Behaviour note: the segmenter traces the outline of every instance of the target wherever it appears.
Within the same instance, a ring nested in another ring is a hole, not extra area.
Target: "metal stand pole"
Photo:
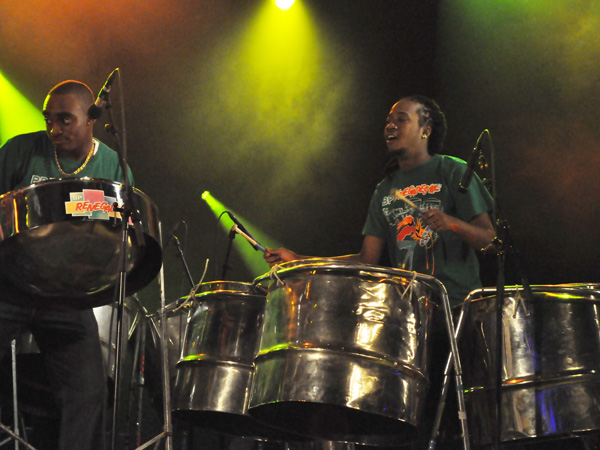
[[[13,423],[14,431],[15,435],[20,436],[19,430],[18,409],[18,402],[17,379],[16,356],[16,341],[14,338],[11,342],[11,350],[12,372],[12,378],[13,400]],[[15,440],[15,450],[19,450],[19,444],[18,440]]]
[[[162,265],[159,275],[160,299],[161,301],[160,314],[159,338],[161,351],[163,395],[164,431],[138,448],[138,450],[141,450],[155,443],[159,443],[164,437],[165,441],[165,450],[172,450],[172,433],[171,410],[170,378],[169,374],[168,353],[168,349],[166,344],[165,331],[167,316],[166,317],[164,282],[164,272]]]
[[[135,398],[135,394],[136,388],[138,393],[136,414],[135,433],[135,447],[141,445],[142,404],[142,398],[143,388],[145,381],[144,377],[145,371],[145,348],[146,326],[146,312],[142,305],[138,301],[139,311],[131,328],[139,327],[136,336],[132,367],[130,381],[128,413],[127,418],[127,430],[125,450],[130,449],[131,420],[133,413],[133,405]]]
[[[121,258],[119,270],[119,279],[117,293],[117,322],[115,364],[115,384],[113,400],[112,432],[111,449],[116,450],[117,438],[117,431],[121,377],[123,326],[123,312],[126,293],[126,286],[129,233],[128,234],[130,218],[132,223],[137,245],[141,247],[145,247],[145,239],[143,230],[132,202],[133,189],[130,183],[127,160],[126,131],[124,115],[124,104],[121,88],[121,116],[123,124],[122,129],[122,142],[114,123],[110,99],[106,91],[105,95],[106,109],[110,119],[104,128],[115,137],[115,143],[123,178],[123,187],[122,191],[123,201],[122,208],[115,204],[112,210],[121,214],[121,226],[122,230],[121,245]],[[120,76],[120,72],[115,68],[116,73]]]
[[[435,448],[443,413],[445,407],[445,403],[449,389],[450,383],[450,373],[453,368],[453,354],[450,350],[447,360],[445,368],[441,394],[436,413],[428,447],[428,450],[432,450]],[[456,328],[455,337],[456,341],[459,340],[464,324],[464,319],[467,313],[471,298],[468,297],[462,307]]]
[[[146,325],[146,317],[140,323],[140,329],[139,344],[140,348],[139,353],[139,366],[137,386],[138,390],[138,401],[137,405],[138,407],[136,421],[136,447],[140,446],[142,442],[141,428],[142,426],[142,411],[143,391],[145,384],[145,359]]]
[[[17,378],[16,353],[16,340],[11,340],[11,359],[13,402],[13,411],[14,431],[0,423],[0,429],[8,434],[9,438],[0,444],[2,445],[12,438],[15,442],[15,450],[19,450],[19,443],[23,444],[27,449],[34,450],[36,449],[19,435],[19,420],[18,401]]]
[[[222,269],[221,280],[226,280],[226,274],[229,268],[230,268],[229,263],[229,259],[233,241],[236,235],[235,229],[235,225],[234,225],[229,234],[229,238],[227,250],[225,260]]]
[[[438,287],[442,297],[442,301],[447,329],[450,343],[452,360],[454,366],[456,390],[458,405],[458,416],[461,427],[463,446],[463,450],[470,450],[470,445],[467,418],[462,379],[462,367],[460,361],[456,337],[456,333],[451,315],[451,310],[448,295],[444,285],[434,278],[428,280],[434,280]],[[435,447],[435,439],[432,444],[430,441],[430,450]]]

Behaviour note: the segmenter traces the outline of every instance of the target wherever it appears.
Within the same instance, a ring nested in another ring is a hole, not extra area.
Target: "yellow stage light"
[[[275,3],[277,7],[284,11],[289,9],[294,4],[294,0],[275,0]]]

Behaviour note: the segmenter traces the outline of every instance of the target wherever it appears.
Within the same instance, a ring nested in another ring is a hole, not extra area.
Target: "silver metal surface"
[[[93,308],[93,311],[97,321],[103,359],[107,374],[114,382],[116,352],[117,316],[117,307],[112,304]],[[130,329],[130,303],[131,299],[126,298],[123,310],[123,327],[126,331]],[[127,348],[127,337],[121,342],[121,351],[124,358]]]
[[[256,367],[249,413],[263,421],[293,432],[323,440],[352,442],[371,445],[394,445],[415,433],[429,386],[429,367],[428,332],[435,307],[434,286],[420,281],[417,274],[400,270],[327,259],[312,259],[281,264],[276,271],[277,283],[270,284],[260,345],[255,362]],[[272,277],[266,275],[254,281],[258,285],[267,284]]]
[[[224,433],[241,436],[262,437],[284,440],[288,435],[254,419],[247,414],[250,390],[254,372],[254,358],[258,349],[265,297],[250,284],[237,282],[217,281],[202,284],[200,292],[194,297],[195,306],[187,327],[184,347],[177,368],[172,407],[174,415],[200,426]]]
[[[533,286],[533,299],[527,300],[519,287],[506,287],[503,309],[502,351],[503,357],[500,441],[514,441],[533,438],[547,438],[600,429],[600,292],[595,284],[574,284],[554,286]],[[495,426],[495,352],[496,328],[495,321],[496,289],[488,289],[473,291],[466,300],[471,302],[467,310],[464,330],[459,343],[463,365],[467,404],[473,443],[485,445],[493,441]]]
[[[164,307],[164,315],[166,322],[164,329],[164,335],[168,357],[167,359],[168,363],[170,384],[173,388],[176,374],[176,365],[181,355],[188,320],[193,308],[191,302],[187,302],[183,298]],[[160,326],[161,322],[160,310],[148,316],[148,328],[146,346],[149,352],[148,357],[151,366],[150,370],[160,375],[161,358],[161,346],[160,342],[161,330]]]
[[[3,276],[20,289],[50,301],[57,299],[72,306],[85,308],[111,303],[115,286],[119,279],[121,244],[121,222],[119,218],[110,218],[113,202],[123,204],[123,185],[109,180],[85,178],[73,178],[43,181],[0,196],[0,265]],[[131,295],[149,283],[157,274],[161,265],[161,251],[157,208],[145,194],[134,188],[132,201],[143,230],[144,243],[138,239],[131,224],[128,231],[127,295]]]

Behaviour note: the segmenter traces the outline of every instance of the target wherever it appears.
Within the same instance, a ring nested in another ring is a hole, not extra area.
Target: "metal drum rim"
[[[1,212],[3,221],[2,226],[3,234],[0,241],[9,250],[3,249],[3,257],[10,257],[11,249],[30,238],[32,231],[42,229],[47,226],[62,224],[90,227],[97,223],[104,225],[123,221],[119,216],[114,216],[115,221],[78,216],[76,218],[63,208],[59,209],[54,208],[51,214],[43,207],[38,214],[37,207],[41,200],[52,205],[60,205],[64,198],[68,199],[68,193],[79,189],[101,190],[120,200],[126,195],[124,184],[118,181],[92,177],[63,177],[39,181],[1,194],[0,199],[4,206]],[[127,296],[145,287],[156,277],[162,264],[162,245],[160,233],[160,223],[157,204],[144,192],[132,186],[131,189],[133,206],[143,215],[143,235],[147,242],[139,253],[141,258],[128,272]],[[76,294],[70,295],[54,289],[50,294],[35,290],[41,280],[23,281],[15,278],[4,277],[18,288],[49,302],[58,301],[75,308],[86,308],[110,304],[114,298],[113,289],[107,284],[98,284],[98,288],[74,286]],[[29,211],[36,211],[35,218],[29,218]],[[28,213],[27,220],[20,220],[23,213]],[[128,234],[132,234],[133,227],[128,224]]]
[[[113,180],[95,177],[67,177],[65,178],[55,178],[39,181],[23,187],[9,191],[0,195],[0,200],[2,200],[6,197],[22,192],[29,191],[41,186],[56,184],[67,181],[72,182],[91,183],[95,182],[102,183],[108,183],[125,187],[124,183]],[[134,191],[147,199],[152,204],[156,206],[149,196],[135,186],[130,186]]]
[[[553,297],[542,301],[572,302],[583,301],[589,301],[596,302],[600,301],[600,284],[594,283],[571,283],[573,284],[550,285],[534,285],[530,286],[532,294],[546,294],[550,293],[563,294],[568,293],[573,297],[565,298]],[[470,292],[465,300],[464,304],[486,300],[496,297],[497,287],[481,287]],[[504,297],[513,295],[526,292],[522,285],[504,286]],[[535,300],[542,300],[533,298]]]
[[[434,291],[438,296],[441,283],[435,278],[431,276],[401,269],[330,258],[307,258],[309,259],[297,260],[288,262],[274,266],[270,272],[258,277],[254,281],[254,286],[258,288],[263,288],[262,284],[270,282],[276,281],[280,278],[292,275],[298,272],[323,269],[329,272],[347,272],[360,276],[386,276],[388,281],[405,280],[418,281]],[[439,302],[433,301],[436,305]]]

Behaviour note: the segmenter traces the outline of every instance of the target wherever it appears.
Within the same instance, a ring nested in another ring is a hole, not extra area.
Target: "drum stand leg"
[[[160,296],[160,313],[159,338],[161,353],[161,366],[162,370],[161,377],[163,385],[163,403],[164,425],[163,432],[144,444],[138,447],[137,450],[141,450],[155,443],[158,445],[162,439],[165,439],[165,450],[172,450],[172,433],[171,410],[170,380],[169,375],[168,352],[165,335],[166,321],[167,319],[165,305],[164,278],[164,271],[162,265],[159,274]]]
[[[0,429],[9,435],[9,438],[0,444],[2,445],[12,438],[15,442],[15,450],[19,450],[19,443],[23,444],[27,449],[34,450],[36,449],[19,436],[19,414],[18,407],[17,384],[16,352],[16,341],[12,339],[11,344],[12,380],[13,398],[13,415],[14,431],[0,423]]]
[[[140,321],[140,332],[138,346],[139,344],[139,354],[138,358],[139,363],[138,380],[137,384],[138,388],[137,408],[136,425],[136,445],[138,448],[141,444],[142,412],[143,391],[145,384],[145,357],[146,323],[146,318]]]
[[[452,362],[454,366],[456,389],[458,404],[458,417],[460,422],[462,434],[463,446],[464,450],[470,450],[469,434],[462,381],[462,369],[459,356],[455,330],[452,318],[449,300],[447,292],[443,284],[435,279],[442,295],[442,300],[446,323],[450,342]],[[437,435],[437,422],[429,445],[429,450],[435,449],[435,438]],[[438,409],[443,408],[444,395],[444,388]],[[447,364],[446,375],[450,372]],[[438,414],[441,416],[441,412],[436,413],[436,423]]]
[[[138,301],[139,312],[135,317],[135,323],[132,328],[136,326],[139,320],[139,328],[136,337],[132,371],[130,379],[130,394],[128,410],[127,427],[127,441],[125,447],[126,450],[130,448],[129,442],[131,431],[131,419],[133,412],[133,402],[136,398],[134,393],[137,387],[137,405],[135,423],[135,447],[141,445],[142,407],[143,393],[143,389],[145,385],[145,350],[146,328],[146,319],[147,315],[144,307]]]
[[[441,393],[437,408],[432,431],[431,432],[428,448],[429,450],[433,450],[435,447],[438,435],[447,396],[450,385],[450,374],[453,368],[453,355],[450,350],[445,367]],[[456,328],[455,335],[455,341],[459,339],[464,323],[464,316],[470,302],[470,298],[467,303],[463,304]]]

